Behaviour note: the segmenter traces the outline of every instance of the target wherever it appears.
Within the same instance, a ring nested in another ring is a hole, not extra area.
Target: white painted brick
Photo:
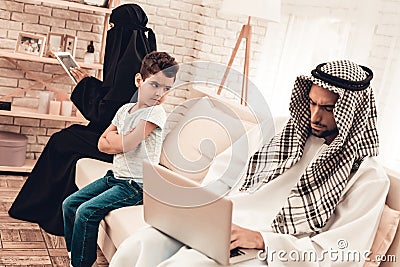
[[[213,46],[208,44],[202,43],[204,42],[195,41],[194,48],[197,50],[202,51],[208,53],[210,53],[212,50]]]
[[[14,93],[14,92],[19,89],[17,89],[14,87],[8,87],[0,86],[0,95],[8,95]]]
[[[15,66],[12,64],[7,60],[3,58],[0,58],[0,67],[3,68],[10,68],[15,69]]]
[[[44,72],[48,73],[57,74],[64,74],[65,72],[63,68],[62,69],[61,65],[49,64],[45,64],[44,67]]]
[[[157,32],[163,33],[164,36],[175,36],[176,34],[176,29],[171,27],[163,26],[156,25],[154,29],[154,30],[157,34]]]
[[[46,128],[32,127],[28,127],[22,126],[21,128],[21,132],[22,134],[39,135],[45,135],[46,133]]]
[[[53,135],[55,133],[60,131],[60,129],[54,128],[47,128],[46,135],[49,136]]]
[[[38,23],[39,19],[39,17],[38,15],[22,13],[13,12],[11,18],[11,20],[18,21],[26,22],[31,23]]]
[[[153,25],[166,25],[167,21],[168,20],[164,17],[159,16],[155,16],[151,18],[150,17],[149,22],[150,20]],[[149,26],[152,28],[154,28],[154,26]],[[158,34],[157,32],[156,34]]]
[[[33,108],[37,108],[38,104],[38,99],[34,98],[20,97],[15,97],[13,100],[12,105],[24,107]]]
[[[214,55],[210,54],[200,51],[199,51],[198,55],[199,59],[213,62],[221,62],[221,56],[217,55]]]
[[[35,144],[37,141],[36,136],[34,135],[26,135],[28,139],[28,144]]]
[[[198,39],[198,35],[197,33],[193,31],[187,30],[178,29],[176,35],[178,37],[185,38],[186,40],[188,39],[192,40],[196,40]]]
[[[37,143],[40,144],[45,144],[43,145],[47,144],[47,143],[50,138],[49,136],[43,136],[39,135],[41,136],[37,136]]]
[[[42,152],[45,146],[44,145],[32,144],[28,144],[27,147],[27,151],[30,152]]]
[[[40,92],[44,91],[42,90],[30,90],[26,92],[25,95],[26,97],[33,98],[39,98]]]
[[[49,128],[65,128],[65,122],[63,121],[47,120],[43,120],[40,122],[40,126],[42,127]]]
[[[186,31],[189,27],[189,23],[190,22],[177,19],[168,19],[166,23],[166,24],[168,27],[172,27],[176,29],[186,29]]]
[[[46,25],[58,27],[65,27],[65,19],[56,18],[54,17],[40,16],[39,24]]]
[[[27,126],[38,127],[39,125],[40,120],[39,119],[25,118],[16,117],[14,120],[14,124],[23,126]]]
[[[2,38],[6,38],[8,33],[9,32],[5,29],[0,29],[0,37]]]
[[[185,55],[193,55],[194,53],[194,49],[192,48],[187,47],[183,46],[178,46],[174,47],[173,53],[176,55],[176,54]]]
[[[52,8],[47,7],[38,5],[32,5],[26,4],[24,8],[24,12],[27,13],[40,15],[51,16],[51,14]]]
[[[16,40],[1,40],[0,45],[0,49],[10,50],[12,50],[10,51],[15,50],[16,42]]]
[[[179,18],[186,21],[192,22],[196,22],[200,24],[204,24],[204,23],[207,19],[208,18],[195,14],[186,12],[182,12],[179,14]]]
[[[212,51],[210,51],[214,54],[219,55],[226,56],[231,54],[231,50],[224,47],[214,46],[213,48],[212,46]]]
[[[216,15],[217,10],[213,8],[205,7],[206,6],[193,5],[193,9],[192,10],[194,13],[202,15],[213,18],[217,16]]]
[[[7,37],[8,39],[17,40],[19,35],[20,31],[12,30],[8,30],[7,35]]]
[[[229,31],[225,29],[221,29],[217,28],[215,30],[215,36],[223,38],[225,38],[233,40],[236,38],[237,38],[237,33],[233,31]]]
[[[0,124],[13,124],[13,117],[9,116],[0,116]]]
[[[243,24],[239,22],[233,21],[228,21],[227,24],[227,29],[235,31],[239,33],[241,29]]]
[[[103,31],[103,26],[101,25],[93,25],[92,30],[92,32],[97,33],[102,33]]]
[[[4,10],[0,10],[0,19],[9,20],[11,16],[11,12]]]
[[[34,80],[36,78],[43,79],[41,80],[46,80],[52,78],[52,75],[48,73],[34,71],[30,71],[32,72],[26,73],[26,77],[27,79],[31,79]]]
[[[206,25],[210,27],[217,28],[225,29],[226,31],[227,21],[226,19],[212,18],[210,18],[206,20],[204,25]]]
[[[165,7],[169,7],[169,1],[165,1],[151,0],[147,0],[147,4],[154,6]]]
[[[141,3],[139,4],[148,16],[151,15],[149,16],[156,14],[157,6],[158,5],[152,6],[154,5],[150,5],[146,3]]]
[[[53,8],[52,11],[52,16],[58,18],[70,20],[78,20],[79,13],[78,12],[64,9]]]
[[[76,36],[76,30],[61,28],[56,27],[52,27],[51,30],[52,33],[65,34],[69,35]]]
[[[39,33],[43,35],[44,37],[50,30],[50,26],[35,24],[24,23],[22,27],[23,31],[28,32],[35,33]]]
[[[0,77],[0,84],[3,86],[16,87],[17,85],[18,80],[13,78],[4,77]]]
[[[8,20],[0,19],[0,22],[1,28],[6,29],[17,30],[21,30],[22,28],[22,22],[12,21]]]
[[[35,81],[29,80],[21,79],[19,80],[18,81],[18,87],[20,88],[24,88],[32,85],[36,83]],[[36,85],[31,89],[44,89],[44,86],[42,84],[38,84]]]
[[[0,3],[0,8],[3,9],[7,10],[12,11],[22,12],[24,7],[24,5],[23,3],[19,3],[14,1],[6,1],[2,0]]]
[[[165,36],[163,40],[164,44],[174,45],[179,46],[184,46],[185,44],[185,39],[183,38],[171,36]]]
[[[2,76],[4,78],[22,78],[24,77],[23,73],[19,70],[5,69],[4,69],[0,72],[0,76]]]
[[[69,92],[71,91],[71,85],[67,84],[62,84],[58,82],[52,82],[54,83],[50,83],[49,85],[60,90],[63,90]],[[69,76],[68,78],[70,79]]]
[[[215,28],[211,28],[207,26],[201,25],[197,23],[191,22],[189,22],[189,30],[199,33],[205,34],[213,36],[215,32]]]
[[[66,23],[66,28],[68,29],[72,29],[80,31],[91,31],[92,27],[92,24],[79,21],[75,21],[67,20]]]
[[[167,8],[158,7],[156,15],[161,16],[168,18],[178,19],[180,12],[176,10],[170,9],[169,7]]]
[[[185,3],[181,1],[177,0],[171,0],[170,3],[170,8],[181,11],[185,11],[188,12],[192,11],[193,5],[189,3]]]
[[[80,39],[89,41],[92,40],[96,42],[100,42],[102,37],[101,34],[85,32],[80,32],[80,30],[77,34],[78,38]]]
[[[12,125],[1,125],[0,123],[0,131],[4,131],[16,133],[20,133],[21,126],[20,128],[20,126]]]
[[[102,15],[97,15],[85,13],[79,13],[79,21],[84,22],[89,22],[89,23],[102,25],[104,22],[104,16]]]

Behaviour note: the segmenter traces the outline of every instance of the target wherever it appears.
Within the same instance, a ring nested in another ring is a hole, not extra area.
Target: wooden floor
[[[41,229],[35,224],[17,220],[10,217],[7,212],[22,185],[26,177],[11,173],[0,173],[0,263],[0,267],[23,266],[33,266],[37,267],[41,266],[62,266],[69,267],[69,260],[64,240],[63,238],[48,234]],[[102,267],[108,266],[107,261],[99,249],[97,250],[97,266]]]

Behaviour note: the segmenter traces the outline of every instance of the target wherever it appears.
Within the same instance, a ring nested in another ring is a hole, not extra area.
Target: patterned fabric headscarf
[[[338,134],[325,151],[321,153],[313,163],[309,164],[290,194],[283,207],[273,220],[272,229],[276,232],[295,235],[317,233],[323,228],[334,211],[343,191],[347,184],[350,173],[356,171],[365,157],[378,155],[378,137],[376,127],[376,109],[374,97],[370,82],[373,75],[371,70],[347,60],[342,60],[321,64],[312,72],[312,77],[300,76],[296,79],[291,98],[290,109],[290,119],[282,131],[274,136],[271,140],[252,156],[249,162],[246,178],[241,190],[249,190],[260,182],[268,183],[283,173],[301,159],[306,141],[311,134],[310,121],[309,93],[312,85],[314,84],[334,92],[339,96],[333,111],[338,130]]]

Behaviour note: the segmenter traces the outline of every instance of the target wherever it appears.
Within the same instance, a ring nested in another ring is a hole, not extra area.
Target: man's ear
[[[137,88],[140,88],[141,84],[143,81],[142,77],[140,73],[137,73],[135,76],[135,84]]]

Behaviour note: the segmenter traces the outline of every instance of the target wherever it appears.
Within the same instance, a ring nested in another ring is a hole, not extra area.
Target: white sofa
[[[178,146],[180,150],[188,160],[195,160],[201,156],[200,144],[203,139],[213,140],[216,149],[215,154],[218,154],[229,148],[230,144],[246,132],[257,124],[257,119],[249,109],[242,106],[233,101],[224,98],[212,92],[195,89],[190,89],[188,95],[188,100],[183,103],[168,118],[169,127],[166,129],[170,131],[164,141],[160,163],[165,166],[174,171],[182,174],[200,183],[209,169],[207,168],[199,172],[185,172],[173,164],[174,160],[174,153],[168,153]],[[110,212],[101,223],[99,231],[98,245],[109,262],[117,248],[125,238],[133,234],[140,228],[146,225],[143,218],[143,206],[132,206],[123,208]],[[112,168],[112,164],[88,158],[83,158],[78,161],[76,167],[76,185],[81,188],[98,178],[104,176],[107,170]],[[236,129],[232,136],[228,136],[224,131],[224,127]],[[214,118],[223,124],[221,127],[211,120],[203,118],[205,117]],[[180,127],[179,131],[173,130]]]
[[[173,129],[181,127],[185,123],[192,118],[197,116],[202,117],[195,110],[196,104],[200,101],[188,101],[187,104],[183,104],[178,112],[174,112],[171,125],[172,130],[165,140],[160,163],[168,168],[187,176],[200,183],[207,172],[207,169],[196,174],[189,173],[185,173],[180,170],[170,162],[171,157],[166,150],[170,149],[173,146],[179,145],[179,142],[188,142],[193,145],[191,149],[187,149],[182,152],[189,158],[196,158],[202,155],[198,150],[199,143],[205,136],[217,143],[216,155],[222,152],[230,146],[217,129],[209,129],[214,127],[212,124],[205,128],[195,124],[191,125],[192,129],[188,132],[182,131],[178,133],[185,135],[178,141]],[[140,228],[146,225],[143,218],[143,206],[133,206],[111,211],[100,224],[98,244],[108,261],[110,261],[117,248],[122,242],[126,238],[133,234]],[[76,172],[76,183],[79,188],[84,186],[105,174],[107,170],[111,168],[112,164],[88,158],[84,158],[77,161]],[[192,89],[187,99],[198,99],[205,96],[215,100],[221,101],[232,109],[237,117],[241,122],[245,131],[247,131],[255,125],[257,121],[253,114],[241,106],[227,101],[213,93]],[[387,167],[386,169],[391,181],[391,185],[387,201],[388,206],[396,210],[400,210],[400,171],[396,170],[392,167]],[[398,227],[396,235],[392,244],[387,254],[400,256],[400,227]],[[209,106],[207,116],[218,116],[219,108],[216,112],[213,107]],[[398,258],[396,263],[382,263],[381,266],[392,267],[399,265],[400,258]],[[285,120],[279,119],[274,121],[276,128],[281,128]],[[245,132],[243,132],[232,138],[236,139]],[[202,109],[206,108],[203,104],[198,106]],[[208,122],[201,121],[203,124]],[[223,123],[229,123],[228,120]]]

